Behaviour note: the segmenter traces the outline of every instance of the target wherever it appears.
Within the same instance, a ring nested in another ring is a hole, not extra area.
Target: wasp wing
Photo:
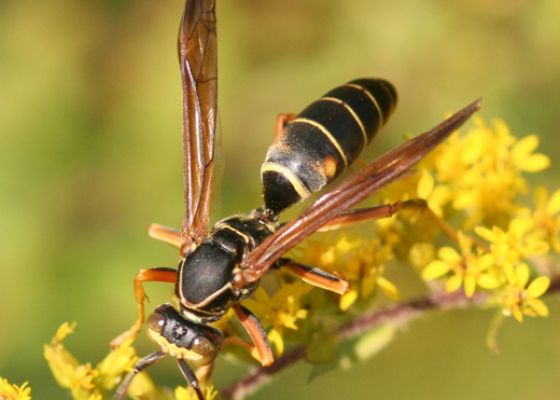
[[[183,102],[183,118],[184,186],[185,213],[182,231],[182,250],[189,249],[191,242],[198,242],[206,233],[208,229],[214,160],[214,148],[216,125],[217,91],[217,52],[215,6],[215,0],[186,0],[185,7],[179,30],[178,51],[182,80]]]
[[[282,226],[279,230],[269,237],[248,255],[242,264],[242,278],[247,282],[253,282],[257,280],[286,252],[301,242],[331,220],[404,174],[453,132],[461,126],[472,114],[480,108],[480,100],[477,100],[461,110],[430,130],[408,141],[388,152],[369,164],[361,171],[340,183],[336,188],[320,197],[294,220]]]

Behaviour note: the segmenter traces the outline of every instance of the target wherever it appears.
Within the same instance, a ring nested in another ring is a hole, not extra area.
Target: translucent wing
[[[331,220],[404,174],[453,132],[461,126],[472,114],[480,108],[480,100],[469,105],[430,130],[406,142],[367,165],[362,171],[340,183],[336,188],[320,197],[308,208],[294,220],[286,224],[275,233],[269,237],[247,256],[242,265],[242,280],[246,282],[253,282],[259,279],[282,255],[305,239]]]
[[[186,0],[185,7],[179,30],[178,51],[182,79],[183,101],[183,129],[185,214],[182,231],[182,251],[187,250],[193,242],[197,242],[206,234],[209,222],[210,202],[214,161],[214,148],[216,124],[217,92],[217,57],[215,0]]]

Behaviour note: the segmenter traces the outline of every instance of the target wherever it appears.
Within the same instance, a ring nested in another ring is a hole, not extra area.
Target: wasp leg
[[[288,123],[292,120],[296,118],[296,114],[290,113],[284,113],[278,115],[276,120],[275,129],[274,140],[276,140],[280,138],[285,132],[285,128]]]
[[[258,353],[255,356],[254,351],[255,350],[256,350],[255,346],[247,342],[243,339],[237,336],[231,336],[226,338],[225,338],[223,342],[223,347],[230,345],[238,346],[243,348],[252,356],[257,360],[260,361]]]
[[[152,365],[167,355],[163,352],[159,351],[144,357],[138,361],[134,367],[126,376],[120,384],[117,389],[113,398],[115,400],[121,400],[125,399],[129,386],[136,375],[143,370],[148,367]]]
[[[181,235],[179,231],[172,228],[157,224],[151,224],[148,230],[148,235],[152,238],[156,239],[172,245],[177,248],[180,248],[182,244]]]
[[[318,268],[302,264],[287,258],[281,258],[276,265],[278,267],[285,267],[300,277],[305,282],[320,288],[334,292],[342,295],[348,292],[350,288],[349,282],[340,277],[328,273]]]
[[[236,313],[243,326],[249,335],[255,346],[259,356],[259,361],[263,367],[270,366],[274,360],[272,350],[265,331],[262,325],[255,316],[244,306],[238,304],[233,307]]]
[[[135,338],[137,333],[140,331],[144,320],[144,303],[147,298],[143,285],[146,282],[161,282],[176,283],[177,270],[171,268],[160,267],[162,268],[141,269],[136,275],[134,279],[134,292],[137,305],[137,318],[135,324],[129,329],[111,341],[111,346],[114,348],[118,346],[128,338]]]
[[[323,232],[342,228],[352,224],[386,218],[390,217],[403,208],[406,202],[410,207],[417,202],[414,200],[408,200],[408,201],[372,207],[358,209],[348,210],[321,227],[319,231]]]
[[[214,369],[215,364],[213,361],[211,364],[199,367],[196,371],[195,373],[197,380],[201,383],[201,387],[205,387],[209,383]]]
[[[417,210],[428,213],[444,234],[448,236],[452,240],[456,241],[458,237],[456,230],[449,225],[432,211],[425,200],[421,199],[409,199],[411,200],[402,201],[384,205],[373,207],[350,210],[343,213],[339,216],[333,219],[319,229],[320,232],[335,230],[352,224],[391,217],[398,212],[404,209]]]
[[[196,376],[188,365],[184,359],[178,359],[178,363],[181,371],[183,375],[187,381],[189,385],[195,392],[197,396],[198,400],[205,400],[201,390],[198,380]]]
[[[223,343],[223,347],[230,346],[237,346],[243,348],[251,356],[256,360],[260,362],[261,358],[260,352],[256,346],[237,336],[231,336],[224,339]],[[197,375],[198,377],[198,370]]]

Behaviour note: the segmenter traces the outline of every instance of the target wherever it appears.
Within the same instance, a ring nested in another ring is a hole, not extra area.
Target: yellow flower
[[[341,310],[346,310],[359,298],[369,298],[378,286],[389,298],[398,299],[399,295],[397,288],[383,276],[384,268],[384,263],[393,258],[393,245],[398,241],[391,229],[386,224],[384,229],[378,229],[374,239],[367,240],[362,238],[351,238],[345,235],[332,235],[319,242],[308,242],[303,248],[303,254],[299,253],[296,257],[307,264],[316,266],[327,271],[337,271],[351,283],[351,289],[339,299],[339,306]]]
[[[253,298],[246,301],[247,307],[256,314],[264,326],[272,327],[268,333],[268,337],[271,344],[275,347],[278,354],[282,354],[285,347],[283,333],[285,328],[296,331],[298,330],[297,321],[298,320],[307,318],[308,310],[302,307],[301,301],[303,296],[311,290],[311,286],[301,281],[297,281],[293,283],[282,285],[278,291],[271,296],[261,286],[256,290]]]
[[[535,210],[525,209],[520,212],[520,217],[531,219],[534,223],[537,234],[551,246],[556,252],[560,252],[560,190],[556,190],[551,196],[545,187],[539,185],[534,192],[534,198]]]
[[[469,297],[473,296],[478,286],[484,289],[495,289],[500,285],[500,281],[489,269],[494,264],[494,260],[490,254],[478,253],[473,252],[473,240],[459,231],[458,237],[461,254],[451,247],[443,247],[438,250],[438,258],[427,265],[422,272],[422,277],[426,280],[432,280],[447,276],[445,287],[448,292],[452,292],[463,286],[465,295]]]
[[[529,256],[545,254],[549,248],[547,243],[542,240],[535,234],[533,221],[526,219],[516,218],[511,220],[507,232],[497,227],[490,229],[481,226],[475,227],[475,232],[490,243],[490,248],[496,264],[499,266],[503,265],[506,261],[513,264],[517,263],[524,258]]]
[[[77,400],[101,400],[107,397],[106,394],[114,389],[126,373],[132,369],[137,360],[136,352],[132,346],[133,339],[126,340],[119,346],[111,351],[94,369],[90,363],[82,364],[69,352],[65,349],[63,342],[67,336],[74,331],[76,324],[63,323],[57,331],[50,344],[44,346],[44,355],[57,382],[62,387],[70,389],[73,398]],[[146,373],[142,372],[136,376],[129,389],[130,394],[139,398],[152,399],[163,398],[157,394],[153,383]]]
[[[426,201],[429,208],[431,210],[439,217],[443,217],[443,209],[448,203],[452,197],[451,191],[447,185],[437,185],[437,186],[431,173],[424,169],[421,174],[418,184],[417,191],[417,197]]]
[[[449,187],[435,180],[432,172],[434,168],[428,160],[422,160],[419,165],[418,171],[414,170],[388,187],[387,189],[383,190],[381,198],[383,203],[391,203],[399,201],[404,201],[412,199],[420,199],[425,200],[429,208],[438,216],[443,216],[443,208],[452,200],[452,195]]]
[[[517,321],[523,322],[523,315],[532,316],[540,316],[544,317],[548,316],[549,311],[545,303],[538,299],[547,291],[550,284],[550,278],[543,276],[538,277],[529,284],[529,268],[526,264],[522,263],[513,268],[508,269],[513,273],[507,273],[508,284],[501,297],[504,315],[513,315]]]
[[[62,343],[66,336],[72,333],[76,325],[75,323],[70,324],[64,323],[57,331],[50,345],[44,345],[44,355],[58,384],[63,387],[70,389],[74,398],[80,400],[89,400],[90,396],[99,394],[95,386],[94,382],[99,373],[93,369],[91,364],[87,363],[82,365],[65,349]]]
[[[534,150],[538,147],[539,141],[539,137],[533,134],[525,137],[520,140],[512,147],[511,152],[512,162],[517,169],[527,172],[539,172],[549,167],[550,163],[550,159],[546,156],[542,154],[532,154]]]
[[[31,400],[31,389],[26,381],[20,386],[10,383],[7,379],[0,377],[0,399],[5,400]]]
[[[448,195],[452,196],[453,207],[458,210],[465,210],[470,214],[463,226],[466,230],[481,222],[501,226],[505,225],[512,214],[519,209],[516,199],[518,194],[527,192],[527,184],[521,173],[536,172],[548,167],[549,161],[545,155],[533,153],[538,145],[538,136],[531,135],[519,140],[512,136],[506,124],[497,118],[489,127],[481,118],[475,118],[476,127],[471,129],[463,136],[454,135],[442,145],[435,161],[437,179],[435,186],[447,185]]]
[[[467,137],[474,134],[474,130],[470,130],[465,137],[461,136],[457,133],[452,134],[447,141],[440,145],[436,150],[437,151],[434,163],[437,179],[440,182],[454,182],[459,180],[463,177],[470,167],[479,156],[482,150],[475,142],[475,146],[466,147],[464,143]]]
[[[311,240],[305,243],[304,246],[297,248],[294,252],[294,258],[306,264],[315,266],[328,271],[332,271],[338,268],[344,262],[341,262],[347,255],[357,251],[361,244],[359,240],[354,240],[343,234],[328,234],[321,234],[320,240]]]
[[[132,343],[132,339],[128,339],[116,348],[111,351],[97,366],[96,369],[99,375],[97,381],[97,383],[105,389],[110,390],[116,387],[116,386],[120,381],[123,374],[131,370],[134,366],[137,360],[136,351],[131,345]]]
[[[369,298],[378,286],[386,296],[394,300],[399,299],[399,292],[395,285],[383,276],[385,267],[384,264],[393,257],[392,252],[392,246],[387,244],[383,244],[380,236],[370,240],[356,239],[354,242],[355,246],[353,251],[345,253],[339,255],[339,260],[344,262],[341,269],[343,275],[352,282],[350,291],[341,297],[339,303],[340,310],[346,310],[360,297],[364,299]]]

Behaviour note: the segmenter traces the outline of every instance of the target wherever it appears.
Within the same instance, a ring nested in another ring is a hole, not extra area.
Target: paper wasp
[[[479,101],[472,103],[435,127],[383,155],[318,199],[294,220],[286,223],[277,222],[280,212],[321,189],[337,177],[359,154],[385,122],[396,106],[397,93],[389,82],[378,79],[360,79],[335,88],[298,115],[284,114],[277,119],[275,138],[261,167],[264,205],[253,210],[248,216],[236,215],[209,226],[210,202],[215,156],[214,149],[217,101],[216,21],[214,0],[187,0],[179,29],[178,49],[183,93],[183,130],[185,215],[181,232],[158,225],[152,225],[149,232],[152,237],[175,245],[180,251],[179,269],[159,268],[141,270],[134,279],[134,290],[138,308],[136,324],[115,340],[114,345],[138,333],[144,321],[144,283],[154,281],[174,283],[179,310],[168,304],[160,305],[147,320],[149,337],[160,346],[160,350],[141,359],[120,385],[114,397],[124,399],[130,383],[136,374],[169,354],[177,359],[182,373],[199,398],[204,399],[197,379],[187,362],[196,366],[212,364],[224,342],[222,332],[210,326],[232,307],[255,345],[262,366],[273,364],[273,355],[264,330],[257,318],[239,303],[254,291],[261,277],[271,268],[287,268],[310,284],[341,294],[348,290],[350,284],[341,278],[281,256],[318,230],[333,229],[357,222],[390,216],[403,207],[404,203],[357,209],[352,207],[405,173],[462,124],[479,108]]]

